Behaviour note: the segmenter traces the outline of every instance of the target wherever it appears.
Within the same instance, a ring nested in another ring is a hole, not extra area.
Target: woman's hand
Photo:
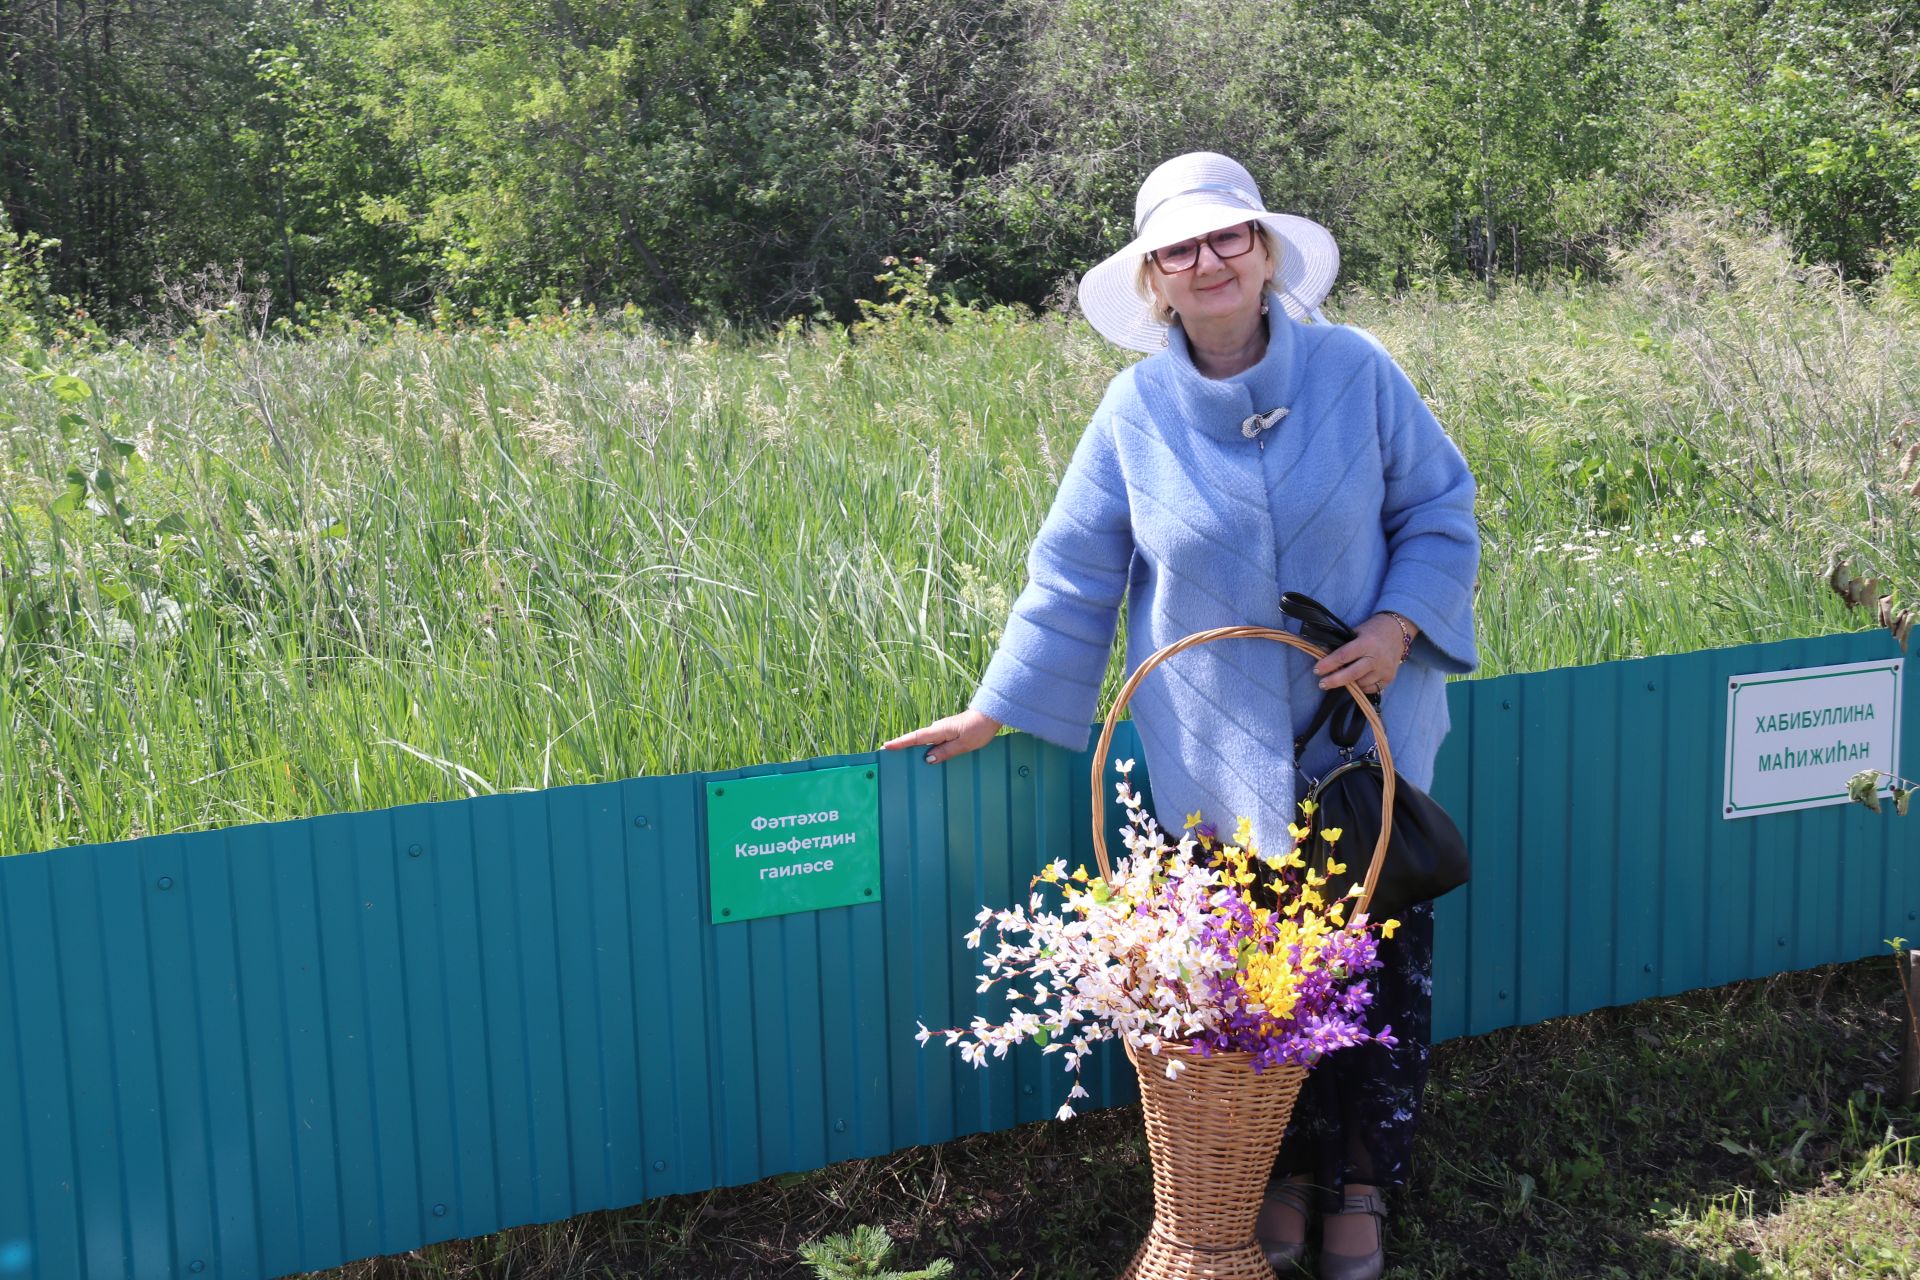
[[[884,743],[882,748],[890,750],[919,746],[931,747],[924,758],[928,764],[937,764],[979,748],[991,740],[1002,726],[1000,722],[976,710],[969,709]]]
[[[1331,652],[1313,667],[1323,691],[1354,683],[1365,694],[1378,694],[1396,678],[1409,633],[1418,635],[1412,623],[1405,623],[1407,630],[1403,633],[1403,622],[1390,614],[1381,613],[1373,616],[1356,628],[1356,639]]]

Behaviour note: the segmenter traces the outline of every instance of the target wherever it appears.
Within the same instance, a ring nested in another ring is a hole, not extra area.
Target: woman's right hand
[[[929,725],[884,743],[883,749],[891,750],[920,746],[930,747],[925,756],[927,764],[937,764],[985,745],[995,736],[1002,723],[976,710],[970,709],[936,721]]]

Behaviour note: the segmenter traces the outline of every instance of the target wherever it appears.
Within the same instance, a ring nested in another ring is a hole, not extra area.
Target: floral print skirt
[[[1307,1175],[1319,1190],[1323,1211],[1339,1212],[1341,1194],[1348,1183],[1398,1188],[1407,1185],[1412,1144],[1428,1072],[1431,1044],[1433,903],[1424,901],[1401,913],[1402,928],[1379,946],[1382,968],[1371,975],[1375,997],[1366,1023],[1372,1031],[1391,1026],[1395,1047],[1367,1043],[1324,1056],[1310,1071],[1297,1102],[1275,1166],[1275,1178]]]

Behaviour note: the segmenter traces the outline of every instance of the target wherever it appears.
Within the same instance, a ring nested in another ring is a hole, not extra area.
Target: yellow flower
[[[1288,828],[1289,835],[1296,842],[1303,840],[1311,832],[1309,828],[1290,822]]]
[[[1381,935],[1383,939],[1390,939],[1401,924],[1398,919],[1391,919],[1381,924]]]
[[[1238,821],[1233,842],[1244,847],[1253,844],[1252,832],[1250,820],[1243,815]]]
[[[1338,841],[1341,837],[1343,833],[1343,828],[1335,827],[1324,829],[1323,834],[1324,839],[1330,843]]]
[[[1317,809],[1317,803],[1310,799],[1300,801],[1300,808],[1302,813],[1310,817]]]
[[[1327,863],[1327,872],[1329,876],[1345,874],[1348,869],[1346,864],[1330,858]]]
[[[1183,829],[1191,829],[1197,826],[1201,823],[1202,819],[1201,811],[1196,810],[1186,816]]]
[[[1073,874],[1072,879],[1080,883],[1086,883],[1089,879],[1089,874],[1084,863],[1079,865]]]

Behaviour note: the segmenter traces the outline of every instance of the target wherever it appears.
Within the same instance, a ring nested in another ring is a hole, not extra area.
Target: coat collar
[[[1276,297],[1269,295],[1268,345],[1261,359],[1249,369],[1225,379],[1208,378],[1195,367],[1183,332],[1176,326],[1169,330],[1166,349],[1143,363],[1143,372],[1152,365],[1155,380],[1173,400],[1185,424],[1221,441],[1248,441],[1242,426],[1255,414],[1265,415],[1278,408],[1290,408],[1296,388],[1296,349],[1300,324],[1288,317]]]

